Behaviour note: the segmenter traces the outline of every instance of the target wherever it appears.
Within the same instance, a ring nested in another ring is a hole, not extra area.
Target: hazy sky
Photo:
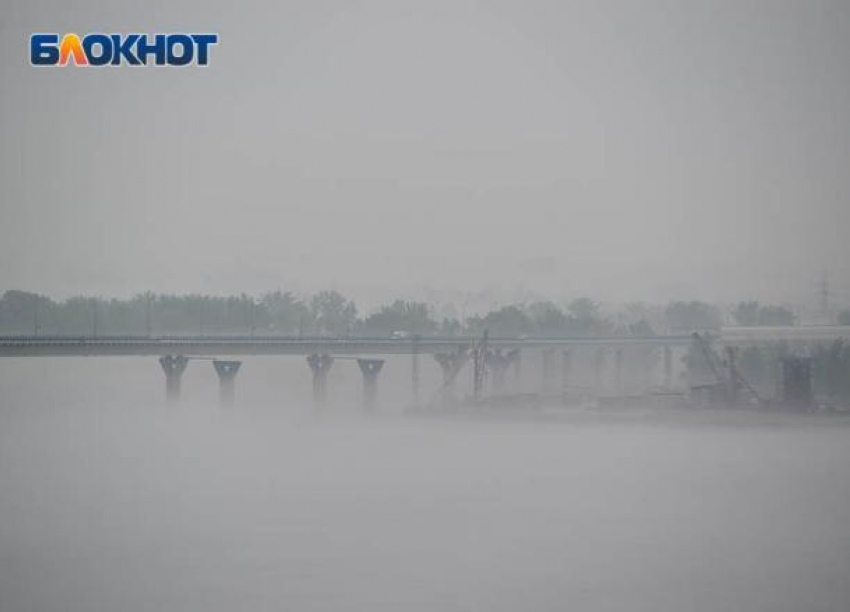
[[[126,295],[139,291],[250,291],[336,287],[366,302],[397,294],[412,297],[495,287],[507,293],[535,290],[558,299],[585,294],[606,298],[662,300],[672,297],[813,301],[822,271],[829,270],[836,300],[850,300],[850,2],[801,0],[514,2],[258,2],[60,2],[5,0],[0,25],[0,289],[19,287],[60,295],[89,292]],[[208,69],[53,69],[28,66],[27,43],[31,31],[179,32],[219,31],[221,39]]]

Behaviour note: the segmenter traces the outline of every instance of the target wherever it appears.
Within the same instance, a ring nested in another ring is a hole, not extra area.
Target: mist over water
[[[846,610],[850,604],[850,428],[819,417],[746,417],[731,424],[713,418],[570,418],[560,421],[404,418],[404,359],[389,361],[381,415],[360,417],[358,393],[339,397],[323,418],[315,418],[309,406],[309,376],[302,360],[247,360],[237,384],[237,406],[226,412],[217,406],[212,368],[191,363],[179,408],[164,406],[161,373],[146,359],[4,360],[0,403],[0,611],[265,610]],[[341,389],[356,389],[360,378],[342,368]]]
[[[137,2],[1,0],[0,21],[0,612],[573,612],[849,612],[850,603],[850,3],[846,0],[610,1],[156,0]],[[38,33],[87,40],[90,59],[106,56],[101,36],[213,34],[219,37],[206,67],[128,66],[36,66],[40,53],[61,54]],[[177,405],[165,403],[165,377],[155,357],[47,357],[51,354],[164,352],[173,392],[190,350],[244,363],[235,378],[236,405],[224,409],[212,362],[192,356]],[[462,361],[457,395],[467,393],[477,364],[476,405],[462,414],[410,414],[413,379],[421,380],[421,404],[429,405]],[[319,384],[327,372],[327,410],[316,413],[306,357],[241,357],[242,351],[314,351]],[[367,416],[359,363],[344,355],[387,359],[378,377],[379,407]],[[575,402],[520,415],[539,399]]]

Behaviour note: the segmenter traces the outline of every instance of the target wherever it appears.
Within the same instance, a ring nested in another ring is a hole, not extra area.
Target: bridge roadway
[[[474,345],[480,338],[471,336],[441,337],[432,336],[395,338],[387,337],[322,337],[220,335],[142,336],[28,336],[0,336],[0,357],[77,356],[158,356],[179,354],[197,356],[304,355],[319,354],[342,355],[390,355],[420,353],[431,354],[451,352]],[[776,342],[784,342],[792,345],[832,341],[836,339],[850,340],[850,326],[795,326],[791,327],[724,327],[718,335],[720,343],[729,346],[758,346]],[[647,336],[598,336],[489,338],[489,344],[495,348],[508,349],[520,348],[537,349],[588,346],[619,348],[634,346],[686,346],[692,341],[689,334]]]
[[[387,337],[302,337],[280,336],[232,336],[228,335],[186,336],[101,336],[96,337],[48,336],[0,336],[0,357],[79,356],[159,356],[179,354],[194,356],[306,355],[319,354],[342,355],[390,355],[419,353],[424,354],[446,353],[473,346],[481,338],[468,336],[450,337],[391,338]],[[617,336],[521,338],[490,338],[487,343],[492,347],[505,349],[522,348],[554,348],[576,346],[599,346],[614,347],[637,346],[668,346],[687,345],[691,340],[690,335],[667,335],[663,336]]]

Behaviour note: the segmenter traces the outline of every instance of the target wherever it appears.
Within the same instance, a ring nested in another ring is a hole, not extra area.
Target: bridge
[[[469,336],[435,337],[431,336],[413,336],[401,338],[381,337],[323,337],[211,335],[207,336],[0,336],[0,357],[77,356],[158,356],[172,354],[188,354],[201,356],[302,355],[321,354],[344,355],[392,355],[417,353],[436,354],[473,346],[480,338]],[[522,338],[489,338],[489,345],[499,349],[532,348],[555,348],[573,346],[603,346],[607,347],[687,345],[690,341],[690,334],[655,336],[593,336]]]
[[[346,337],[238,335],[96,336],[55,336],[22,335],[0,337],[0,357],[139,356],[157,356],[166,378],[166,396],[171,400],[179,398],[181,377],[190,360],[210,360],[219,378],[222,404],[233,403],[235,378],[242,364],[234,357],[257,356],[305,356],[313,376],[313,399],[317,406],[324,404],[328,374],[335,358],[355,358],[363,376],[365,408],[372,409],[377,396],[377,380],[386,356],[411,355],[414,402],[419,402],[419,355],[432,355],[442,369],[444,386],[450,386],[463,366],[472,358],[481,338],[469,336]],[[487,340],[486,366],[496,391],[502,386],[506,371],[513,365],[518,375],[522,352],[536,351],[541,353],[543,387],[551,387],[555,355],[560,353],[562,385],[566,389],[574,353],[581,349],[593,349],[597,381],[608,353],[614,355],[616,387],[619,389],[625,351],[634,348],[663,351],[664,387],[670,389],[674,350],[688,349],[692,342],[692,334],[677,334],[636,336],[492,337]],[[728,327],[714,333],[716,342],[725,347],[762,346],[779,343],[798,350],[812,344],[850,338],[850,326],[801,326],[797,327]],[[475,374],[476,393],[480,391],[482,371]]]

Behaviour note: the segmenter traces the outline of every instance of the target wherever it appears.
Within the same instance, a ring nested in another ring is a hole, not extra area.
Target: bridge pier
[[[641,385],[640,389],[642,394],[646,394],[655,387],[660,386],[655,384],[657,376],[656,360],[660,353],[658,347],[651,347],[647,348],[639,348],[637,354],[639,361],[641,377]]]
[[[522,350],[518,348],[513,350],[514,355],[513,357],[515,388],[515,392],[521,393],[522,389]]]
[[[326,354],[311,354],[306,359],[313,375],[312,386],[312,395],[314,408],[321,409],[326,406],[327,396],[327,380],[328,374],[333,363],[333,356]]]
[[[452,403],[456,402],[455,392],[457,375],[468,357],[467,351],[463,349],[458,349],[457,351],[446,353],[436,353],[433,355],[441,369],[442,375],[442,381],[441,400],[443,404]]]
[[[220,404],[226,407],[233,406],[235,398],[235,378],[241,366],[242,361],[233,361],[213,360],[213,366],[219,378],[219,390]]]
[[[812,357],[787,356],[781,358],[780,362],[782,371],[781,399],[787,408],[803,411],[810,410],[813,404],[812,379]]]
[[[499,349],[492,349],[489,354],[487,359],[492,375],[492,385],[494,393],[500,393],[504,392],[506,375],[508,369],[512,362],[510,353],[506,354]]]
[[[419,408],[420,404],[420,343],[421,337],[418,335],[414,335],[412,339],[411,368],[412,399],[414,409]]]
[[[602,387],[602,377],[605,364],[605,347],[600,346],[595,349],[593,360],[594,382],[594,391],[597,396],[601,395],[603,390]]]
[[[562,392],[568,392],[570,387],[572,364],[572,354],[571,349],[562,349],[562,367],[561,374]]]
[[[519,363],[521,356],[521,351],[518,347],[507,352],[506,357],[508,361],[508,366],[513,365],[514,369],[515,380],[513,381],[514,385],[513,391],[517,394],[520,390],[520,384],[519,375],[521,372],[517,365]]]
[[[731,346],[726,346],[727,386],[727,394],[730,405],[736,406],[739,396],[739,383],[736,363],[737,351],[737,347]]]
[[[383,359],[374,359],[358,358],[357,361],[363,376],[363,407],[365,412],[370,413],[374,412],[377,406],[378,376],[385,362]]]
[[[443,386],[447,388],[454,385],[457,369],[458,353],[435,353],[433,357],[440,367],[442,374]]]
[[[177,401],[180,396],[182,376],[188,364],[189,359],[182,355],[164,355],[159,358],[159,362],[166,378],[166,399],[171,402]]]
[[[669,392],[672,387],[672,348],[669,346],[663,346],[663,361],[664,383],[664,390]]]
[[[623,349],[618,347],[615,351],[615,391],[617,397],[623,397],[623,383],[622,379],[623,367]]]
[[[553,373],[553,366],[555,351],[553,348],[546,348],[541,352],[542,366],[542,390],[547,393],[552,391]]]

